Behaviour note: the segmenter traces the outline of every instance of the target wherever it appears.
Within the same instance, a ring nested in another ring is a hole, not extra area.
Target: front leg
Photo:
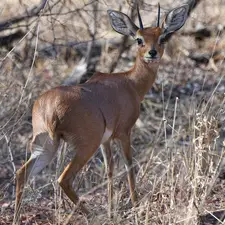
[[[113,174],[113,170],[114,164],[112,152],[111,153],[110,141],[108,141],[101,145],[101,149],[103,156],[104,160],[105,168],[107,172],[108,182],[108,205],[109,203],[108,214],[109,218],[113,217],[112,216],[113,200],[113,180],[112,178]]]
[[[135,206],[137,201],[137,196],[135,188],[135,177],[134,168],[132,165],[132,152],[130,140],[130,133],[128,134],[124,134],[119,136],[118,138],[120,142],[122,154],[124,159],[126,171],[127,171],[129,188],[130,190],[130,195],[133,206]]]

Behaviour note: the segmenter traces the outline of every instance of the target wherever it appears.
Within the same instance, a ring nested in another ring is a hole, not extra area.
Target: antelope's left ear
[[[160,35],[159,39],[159,43],[162,43],[168,40],[174,32],[180,29],[184,24],[187,18],[189,10],[189,5],[187,4],[185,4],[172,10],[167,14],[165,20],[163,24],[163,28],[164,30],[162,34]]]

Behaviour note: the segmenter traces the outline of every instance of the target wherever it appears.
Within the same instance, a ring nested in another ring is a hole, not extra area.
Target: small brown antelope
[[[160,6],[159,8],[157,26],[145,28],[144,29],[138,9],[139,28],[132,22],[128,16],[123,13],[112,10],[107,10],[113,29],[119,33],[132,36],[137,42],[137,51],[136,62],[132,69],[126,72],[114,73],[102,73],[98,72],[91,77],[86,83],[75,86],[62,86],[54,88],[44,93],[35,101],[32,114],[33,134],[33,139],[31,145],[31,149],[32,153],[30,158],[17,172],[16,177],[17,181],[16,188],[15,219],[14,221],[18,221],[22,195],[25,184],[29,177],[35,175],[48,165],[55,155],[61,139],[68,143],[73,147],[76,154],[58,179],[59,184],[69,198],[74,204],[78,204],[85,213],[88,213],[85,207],[80,203],[77,195],[72,187],[72,183],[76,175],[94,154],[100,145],[101,145],[108,176],[108,187],[109,215],[111,215],[113,192],[112,173],[113,175],[113,159],[110,147],[110,140],[119,140],[122,148],[122,153],[128,175],[128,180],[131,200],[134,207],[137,200],[135,189],[135,176],[133,172],[132,161],[132,155],[130,139],[131,131],[140,113],[140,104],[148,90],[151,88],[156,77],[160,61],[164,51],[163,44],[172,34],[183,26],[186,20],[189,8],[188,4],[185,4],[172,10],[167,14],[161,27],[159,22],[160,14]]]

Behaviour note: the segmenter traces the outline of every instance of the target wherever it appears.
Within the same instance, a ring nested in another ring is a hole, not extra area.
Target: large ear
[[[160,35],[159,40],[160,43],[163,42],[167,41],[175,31],[179,30],[184,24],[187,18],[189,10],[189,5],[187,4],[185,4],[172,10],[167,14],[164,22],[163,27],[164,31],[162,35]]]
[[[139,29],[131,20],[127,15],[121,12],[116,11],[112,10],[109,10],[107,11],[108,13],[111,25],[115,31],[121,34],[125,35],[129,35],[134,36],[136,35],[136,31]]]

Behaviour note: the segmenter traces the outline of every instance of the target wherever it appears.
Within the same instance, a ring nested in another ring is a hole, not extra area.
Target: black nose
[[[157,51],[154,49],[153,49],[149,51],[149,55],[153,58],[157,55]]]

